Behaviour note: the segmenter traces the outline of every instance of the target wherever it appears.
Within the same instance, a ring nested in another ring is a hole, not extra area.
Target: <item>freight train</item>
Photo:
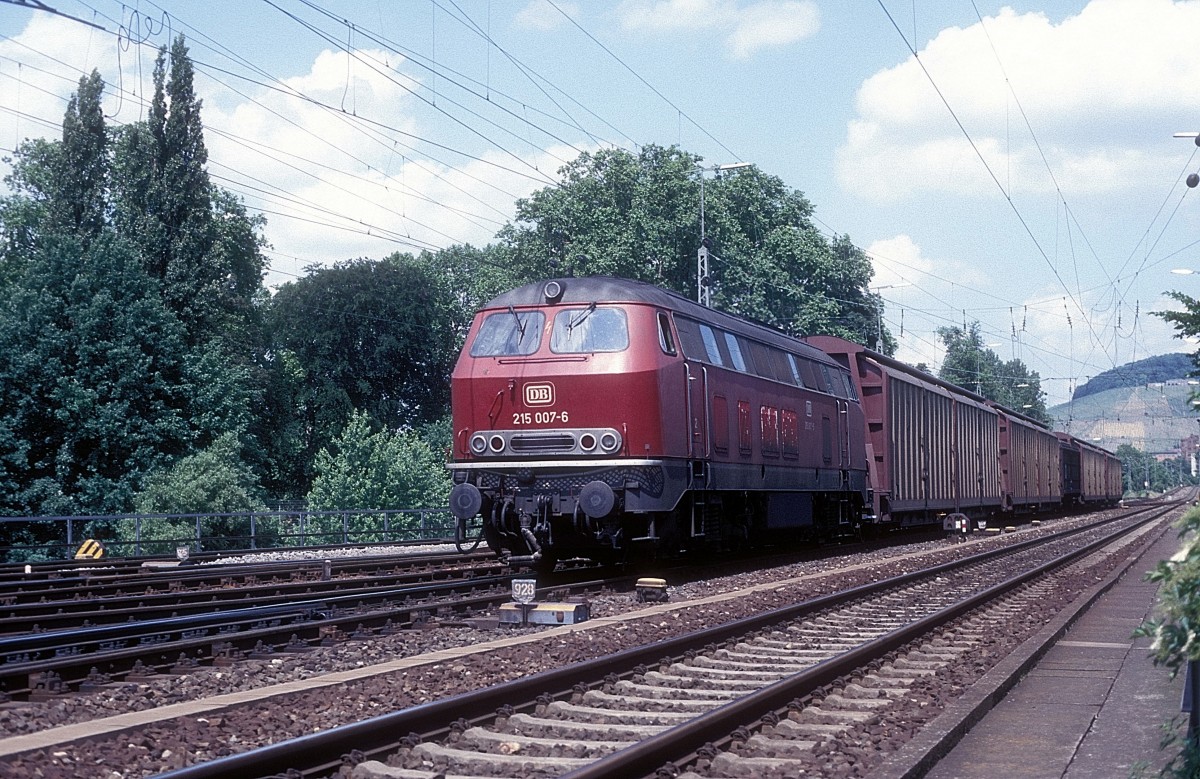
[[[758,545],[783,537],[824,539],[895,527],[940,523],[948,513],[963,514],[974,520],[1057,507],[1115,503],[1121,496],[1120,462],[1111,453],[1062,433],[1050,432],[1035,420],[857,344],[827,335],[798,339],[643,282],[607,277],[550,279],[502,293],[476,314],[452,376],[452,507],[461,543],[481,540],[509,562],[547,568],[570,556],[607,563],[654,555]]]

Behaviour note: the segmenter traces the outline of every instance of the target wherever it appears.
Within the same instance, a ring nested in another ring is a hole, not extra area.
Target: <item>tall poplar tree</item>
[[[205,168],[208,157],[201,118],[202,101],[195,95],[194,69],[182,36],[177,37],[170,49],[161,48],[154,70],[154,93],[147,121],[124,128],[116,143],[115,218],[118,229],[138,243],[148,274],[162,282],[162,298],[183,323],[191,346],[217,340],[234,355],[248,343],[257,344],[258,313],[254,302],[262,291],[261,280],[265,265],[260,234],[261,219],[249,217],[241,203],[213,186]]]

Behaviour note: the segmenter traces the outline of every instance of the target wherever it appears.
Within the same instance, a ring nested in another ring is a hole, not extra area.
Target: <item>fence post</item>
[[[349,531],[348,526],[348,515],[344,510],[341,514],[342,520],[342,528],[343,532],[342,539],[342,544],[348,544]]]
[[[67,540],[67,546],[66,555],[69,559],[73,554],[74,541],[73,530],[73,521],[69,516],[66,520]]]
[[[251,549],[257,549],[256,542],[256,518],[254,514],[250,512],[246,512],[250,520],[250,545]]]
[[[141,516],[135,516],[135,556],[142,556],[141,539]]]
[[[195,548],[198,553],[202,551],[201,535],[202,531],[201,526],[201,518],[198,514],[195,519]]]

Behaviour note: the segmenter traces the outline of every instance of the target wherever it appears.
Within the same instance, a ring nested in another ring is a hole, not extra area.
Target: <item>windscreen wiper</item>
[[[508,307],[509,314],[510,312],[516,320],[517,326],[520,336],[520,340],[523,340],[525,336],[525,324],[511,304]]]
[[[569,332],[579,325],[595,311],[597,306],[596,302],[591,302],[586,309],[582,312],[570,322],[567,324],[567,331]]]

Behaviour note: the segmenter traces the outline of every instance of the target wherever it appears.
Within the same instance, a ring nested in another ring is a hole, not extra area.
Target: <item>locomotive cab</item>
[[[651,514],[679,498],[665,493],[663,429],[683,421],[663,396],[664,375],[679,360],[669,316],[652,302],[632,300],[601,279],[564,279],[520,288],[497,298],[475,317],[452,378],[454,436],[452,510],[460,524],[473,523],[491,548],[512,562],[548,567],[567,556],[619,559],[632,540],[653,538]]]

